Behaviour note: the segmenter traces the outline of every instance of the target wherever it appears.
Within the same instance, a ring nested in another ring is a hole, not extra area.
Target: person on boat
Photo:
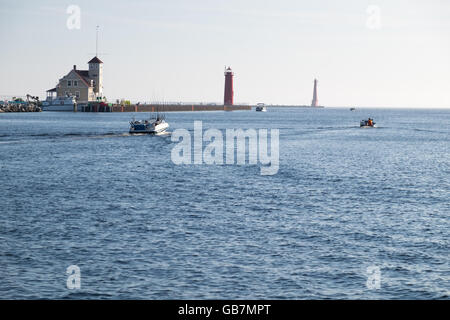
[[[370,117],[368,120],[368,124],[369,126],[373,126],[373,121]]]

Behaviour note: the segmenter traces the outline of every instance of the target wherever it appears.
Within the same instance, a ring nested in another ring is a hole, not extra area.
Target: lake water
[[[260,175],[260,165],[175,165],[171,159],[171,150],[177,144],[168,136],[127,135],[131,113],[32,113],[0,114],[0,298],[101,299],[433,299],[448,299],[450,295],[450,110],[361,109],[354,112],[336,108],[316,109],[270,108],[267,113],[248,111],[166,113],[171,131],[182,128],[192,131],[195,120],[203,121],[203,129],[250,128],[276,128],[280,130],[280,164],[278,173],[271,176]],[[81,270],[81,289],[68,290],[66,268],[76,264]],[[367,267],[380,269],[380,288],[369,289]],[[371,116],[380,127],[373,129],[359,129],[359,120]]]

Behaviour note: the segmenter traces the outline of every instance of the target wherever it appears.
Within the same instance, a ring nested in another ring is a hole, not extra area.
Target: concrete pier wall
[[[247,110],[251,110],[251,105],[235,105],[231,106],[217,105],[149,105],[110,105],[104,105],[95,103],[83,107],[81,111],[86,112],[164,112],[197,111],[224,111]]]

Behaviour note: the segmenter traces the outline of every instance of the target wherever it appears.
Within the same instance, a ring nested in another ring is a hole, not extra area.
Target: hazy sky
[[[223,102],[224,66],[229,64],[235,73],[235,101],[253,103],[260,102],[280,104],[311,104],[313,79],[319,79],[319,104],[330,106],[450,107],[450,0],[326,1],[278,0],[274,1],[248,0],[94,1],[71,1],[42,0],[34,1],[0,0],[0,95],[24,95],[28,93],[41,96],[76,64],[79,69],[87,69],[87,63],[95,54],[95,26],[100,25],[99,57],[104,61],[104,93],[108,99],[127,98],[136,101],[152,100]],[[80,28],[69,29],[67,8],[71,5],[78,5],[81,11]]]

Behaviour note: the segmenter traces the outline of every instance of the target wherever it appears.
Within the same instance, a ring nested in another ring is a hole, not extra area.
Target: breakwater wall
[[[0,103],[0,113],[13,112],[40,112],[42,111],[40,107],[35,103]]]
[[[231,106],[217,105],[201,105],[197,104],[187,105],[176,104],[170,105],[145,104],[125,105],[111,104],[99,103],[95,103],[80,107],[82,112],[169,112],[192,111],[226,111],[247,110],[251,110],[251,105],[235,105]]]

